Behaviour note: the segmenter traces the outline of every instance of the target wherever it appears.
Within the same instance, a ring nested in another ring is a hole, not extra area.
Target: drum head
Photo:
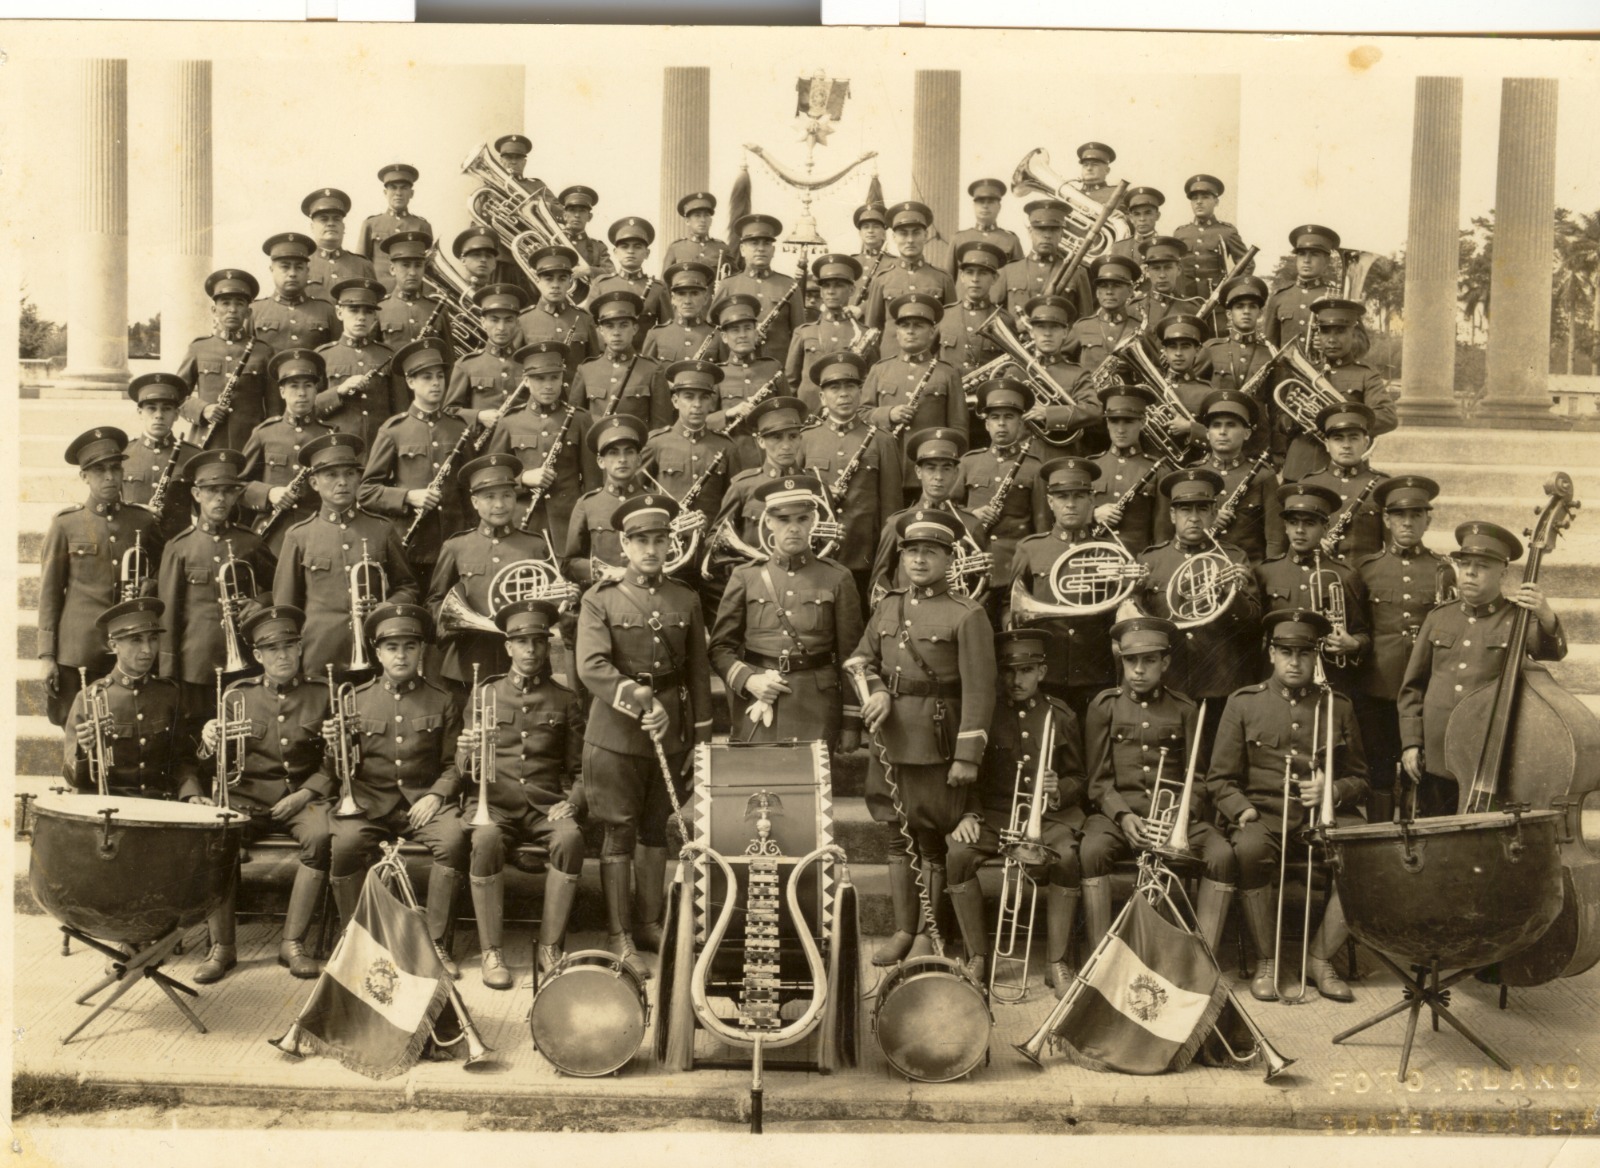
[[[569,955],[566,966],[543,985],[535,996],[530,1016],[530,1027],[536,1048],[561,1072],[578,1077],[602,1076],[617,1071],[632,1059],[644,1040],[647,1018],[646,998],[642,987],[610,952],[591,950]]]
[[[957,963],[946,958],[926,957],[907,961],[889,976],[880,989],[874,1023],[879,1042],[889,1064],[912,1081],[945,1082],[967,1075],[981,1063],[987,1052],[993,1020],[981,991],[957,971]]]
[[[235,811],[229,817],[218,807],[137,797],[76,793],[61,794],[48,793],[38,797],[33,803],[32,816],[49,815],[69,819],[99,822],[105,809],[117,811],[112,822],[166,826],[216,827],[228,824],[242,824],[249,817]]]

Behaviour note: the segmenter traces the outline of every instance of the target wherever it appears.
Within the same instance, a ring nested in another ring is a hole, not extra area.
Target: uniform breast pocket
[[[429,715],[410,719],[407,725],[410,733],[427,742],[434,742],[442,732],[444,722],[443,715]]]
[[[269,451],[264,454],[264,463],[268,480],[286,475],[291,477],[296,471],[291,469],[296,465],[290,453]]]
[[[332,557],[320,555],[309,555],[303,558],[304,567],[309,579],[321,581],[330,577],[334,567]]]
[[[682,454],[675,453],[671,455],[664,455],[658,460],[657,471],[663,484],[676,484],[681,485],[685,483],[690,473],[688,459]]]
[[[825,483],[830,481],[827,473],[834,469],[832,459],[825,457],[812,458],[808,455],[806,459],[806,468],[816,473]]]
[[[1283,744],[1280,735],[1275,731],[1263,731],[1249,737],[1248,744],[1253,750],[1260,750],[1271,756],[1280,755]]]
[[[418,444],[408,444],[397,447],[400,473],[425,473],[431,470],[429,463],[430,450],[429,446]]]
[[[68,542],[68,554],[73,557],[93,557],[99,554],[100,546],[97,540],[73,540]]]
[[[956,644],[956,631],[953,626],[937,625],[925,625],[913,629],[913,639],[925,656],[930,650],[949,652]],[[929,664],[934,664],[930,659]]]
[[[995,475],[988,471],[974,471],[967,474],[966,481],[970,490],[975,493],[981,493],[987,495],[992,494],[996,481]]]
[[[369,744],[385,735],[389,732],[389,723],[379,718],[361,718],[356,721],[360,734]]]
[[[1429,634],[1429,640],[1435,651],[1443,650],[1452,648],[1456,641],[1456,635],[1452,632],[1434,631]]]
[[[475,580],[487,576],[489,569],[489,562],[482,560],[468,560],[464,559],[457,562],[457,570],[460,577],[464,580]]]
[[[185,569],[186,580],[191,586],[200,587],[210,585],[214,579],[211,569],[201,566],[190,566]]]
[[[221,376],[224,372],[224,360],[219,357],[205,357],[197,360],[196,367],[201,376]]]
[[[135,721],[114,720],[112,724],[112,735],[115,740],[126,742],[134,738],[136,725]]]
[[[254,324],[254,332],[258,338],[269,341],[282,330],[282,323],[278,320],[257,318]]]
[[[648,657],[653,641],[654,631],[646,625],[643,618],[636,614],[621,614],[611,620],[612,637],[615,644],[622,653],[631,658]]]
[[[814,631],[831,629],[833,625],[834,597],[832,593],[806,593],[797,595],[789,610],[796,627],[799,631]]]

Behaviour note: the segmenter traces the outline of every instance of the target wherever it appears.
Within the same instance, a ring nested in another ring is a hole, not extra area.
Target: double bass
[[[1494,811],[1516,803],[1560,813],[1559,841],[1564,901],[1557,921],[1531,946],[1499,962],[1498,981],[1503,985],[1532,986],[1583,973],[1600,961],[1600,855],[1584,843],[1581,824],[1585,801],[1600,785],[1600,718],[1554,680],[1545,666],[1527,655],[1536,616],[1520,606],[1514,614],[1500,678],[1467,695],[1453,710],[1445,734],[1445,769],[1459,780],[1461,814]],[[1579,508],[1569,475],[1556,471],[1544,486],[1548,498],[1530,537],[1523,583],[1537,583],[1543,559]]]

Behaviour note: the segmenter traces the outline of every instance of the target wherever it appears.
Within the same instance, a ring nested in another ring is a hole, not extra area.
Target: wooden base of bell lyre
[[[179,991],[192,997],[198,997],[198,991],[163,972],[159,966],[175,952],[184,932],[175,928],[157,940],[129,951],[109,945],[73,927],[62,925],[64,937],[74,938],[107,956],[113,961],[112,971],[76,997],[77,1004],[84,1005],[107,986],[115,986],[109,996],[94,1009],[92,1013],[61,1040],[63,1045],[69,1042],[121,997],[146,978],[152,979],[197,1031],[207,1033],[207,1029],[190,1007],[179,995]]]

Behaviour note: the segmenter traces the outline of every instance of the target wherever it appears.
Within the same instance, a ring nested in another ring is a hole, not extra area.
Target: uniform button
[[[1300,727],[1300,723],[1295,722],[1291,724],[1291,728],[1298,730]]]
[[[1141,723],[1141,728],[1149,728],[1150,724],[1147,720]]]
[[[1460,692],[1463,690],[1463,686],[1461,684],[1457,684],[1454,688],[1456,692]]]
[[[1149,773],[1151,769],[1148,765],[1142,766],[1142,772]]]
[[[144,715],[141,713],[136,715],[136,720],[140,721],[144,720]]]
[[[399,722],[403,721],[403,716],[398,714],[395,717],[395,722]],[[398,696],[397,698],[396,700],[398,700]]]
[[[280,714],[277,719],[280,723],[286,720],[285,716]],[[281,695],[280,698],[281,701]]]
[[[1469,639],[1463,639],[1463,647],[1469,647],[1473,642]]]
[[[289,745],[289,740],[286,738],[280,738],[280,745],[285,746],[285,747]]]
[[[404,735],[397,735],[395,739],[396,743],[404,743]],[[398,759],[397,764],[398,766]]]

